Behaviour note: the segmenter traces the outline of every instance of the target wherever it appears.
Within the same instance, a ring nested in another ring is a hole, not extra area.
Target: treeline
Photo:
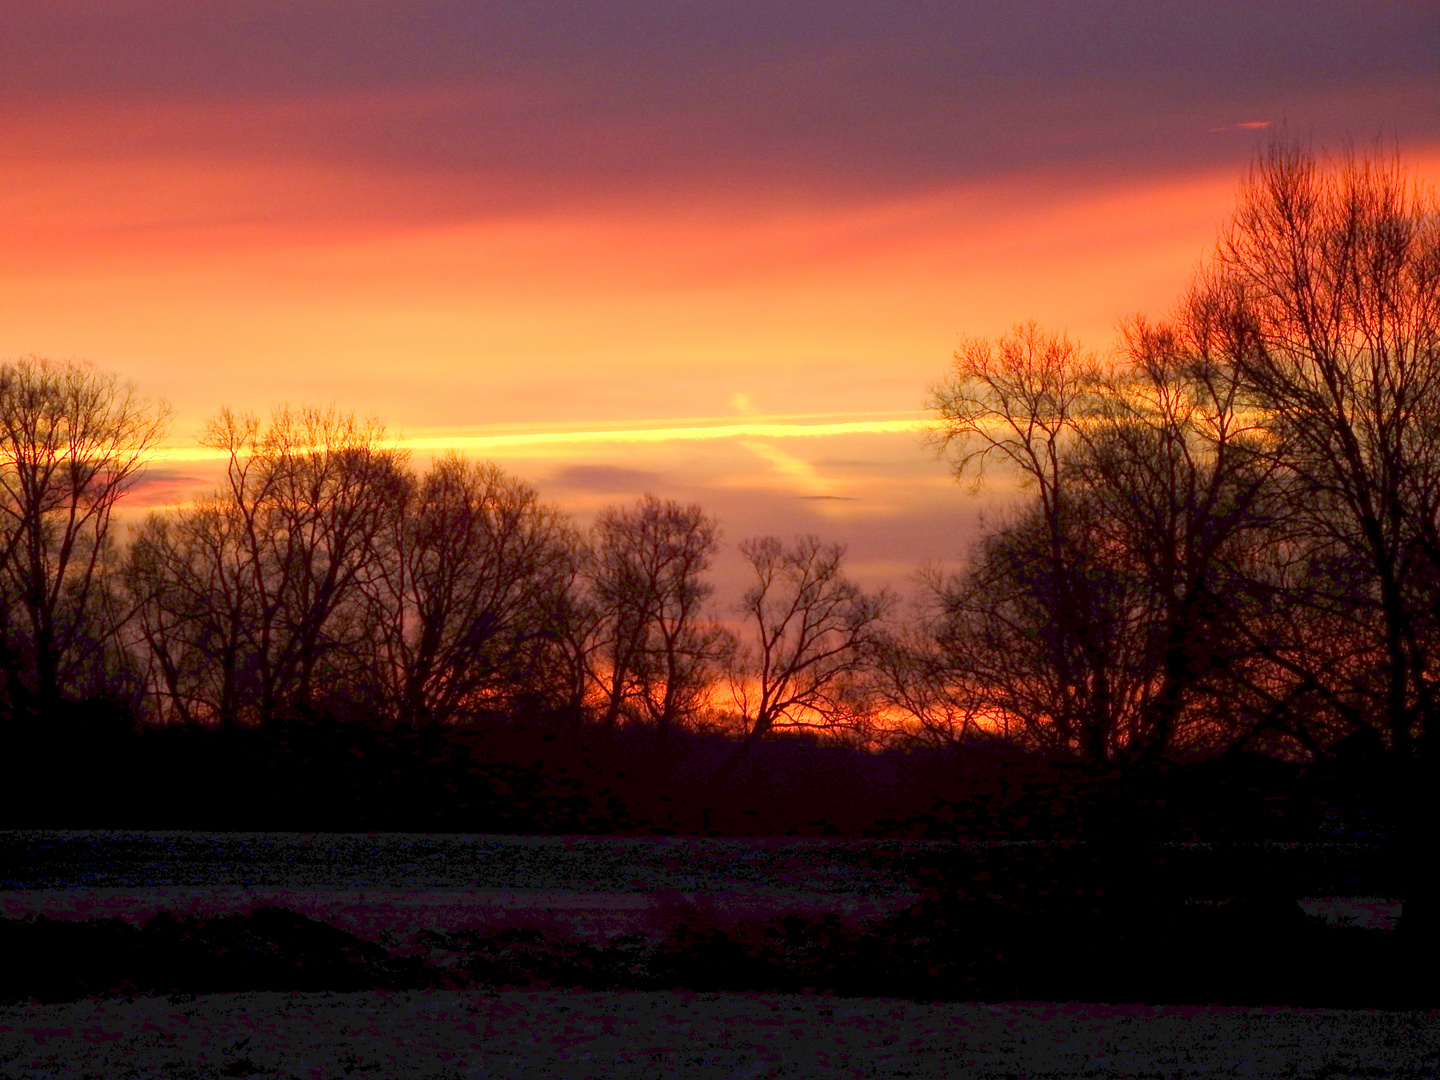
[[[1029,325],[995,343],[967,342],[931,398],[936,439],[964,478],[993,463],[1017,471],[1028,490],[955,575],[932,574],[912,605],[847,580],[841,548],[812,538],[743,541],[752,581],[737,609],[717,612],[706,574],[717,547],[717,524],[699,508],[651,498],[606,510],[583,532],[526,484],[491,465],[448,456],[420,474],[377,424],[321,408],[280,409],[267,420],[222,411],[202,440],[225,458],[225,479],[208,498],[146,520],[121,544],[111,514],[163,434],[165,417],[92,368],[29,358],[0,367],[0,600],[5,707],[17,731],[39,731],[70,702],[105,702],[147,730],[252,733],[351,723],[470,748],[466,762],[509,740],[585,748],[565,769],[613,778],[626,771],[715,807],[782,731],[798,731],[872,769],[880,749],[922,771],[954,776],[985,747],[1057,770],[1135,776],[1251,753],[1328,767],[1337,754],[1383,785],[1391,815],[1432,836],[1440,817],[1430,780],[1440,632],[1440,217],[1435,198],[1392,161],[1351,157],[1334,164],[1277,144],[1253,166],[1216,251],[1170,319],[1126,323],[1118,350],[1102,359]],[[881,781],[853,779],[818,786],[864,799]]]
[[[845,579],[842,548],[806,536],[789,545],[771,536],[740,544],[756,576],[742,603],[748,635],[717,619],[706,574],[719,542],[717,524],[700,509],[646,496],[631,506],[607,508],[584,533],[527,485],[491,464],[449,455],[419,474],[379,426],[329,409],[282,408],[267,421],[226,411],[210,424],[202,443],[227,455],[224,480],[212,494],[180,509],[150,515],[122,546],[110,524],[112,505],[140,474],[144,446],[124,445],[128,459],[83,460],[66,427],[49,423],[46,446],[11,444],[10,516],[34,530],[16,529],[7,568],[6,703],[14,716],[40,721],[62,701],[100,698],[124,704],[149,725],[248,728],[322,714],[355,718],[385,727],[476,727],[523,715],[564,712],[605,729],[645,725],[661,748],[677,730],[715,730],[743,736],[741,749],[783,725],[861,730],[874,716],[861,684],[891,602]],[[111,378],[77,365],[29,359],[0,367],[0,382],[17,390],[1,404],[16,431],[36,432],[63,409],[63,388],[83,387],[100,407],[68,418],[69,427],[116,428],[138,410]],[[158,432],[159,420],[146,414],[143,431]]]

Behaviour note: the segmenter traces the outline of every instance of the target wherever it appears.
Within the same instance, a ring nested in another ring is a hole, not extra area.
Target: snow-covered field
[[[724,923],[796,913],[834,913],[854,925],[905,907],[916,898],[895,864],[926,861],[946,845],[927,841],[693,838],[554,837],[394,834],[145,833],[32,831],[0,833],[0,917],[44,913],[53,918],[119,917],[138,924],[163,909],[180,914],[238,914],[276,904],[402,951],[418,931],[501,929],[519,924],[597,943],[620,933],[663,933],[679,912],[700,906]],[[1307,913],[1330,923],[1392,928],[1399,906],[1393,898],[1314,895],[1300,901]]]
[[[471,990],[364,994],[231,994],[0,1007],[0,1078],[217,1077],[821,1077],[837,1076],[1181,1077],[1440,1077],[1440,1014],[1041,1004],[919,1004],[905,1001],[770,995]],[[877,862],[885,845],[844,843],[468,837],[297,837],[185,834],[9,834],[18,854],[0,895],[0,915],[145,920],[159,910],[222,915],[276,903],[403,952],[427,930],[450,931],[525,925],[595,941],[623,933],[663,933],[682,913],[707,910],[721,922],[795,912],[835,912],[853,924],[882,916],[916,896]],[[1309,914],[1330,922],[1388,929],[1398,907],[1391,898],[1317,897],[1301,901]]]
[[[475,992],[210,995],[187,1000],[156,998],[0,1009],[0,1078],[18,1078],[265,1077],[283,1078],[640,1077],[747,1078],[772,1077],[1315,1077],[1321,1079],[1440,1076],[1440,1017],[1410,1013],[1033,1004],[919,1004],[893,1000],[726,994],[538,992]]]
[[[0,831],[0,889],[28,889],[212,887],[325,890],[412,889],[532,889],[613,892],[668,890],[688,891],[775,886],[814,892],[889,892],[897,886],[894,871],[886,866],[898,858],[924,861],[947,846],[940,842],[836,839],[565,836],[514,836],[471,834],[347,834],[54,831]]]
[[[499,931],[518,927],[535,928],[558,940],[578,940],[601,946],[621,935],[644,935],[658,940],[684,920],[696,918],[718,926],[735,926],[747,919],[776,919],[790,914],[837,915],[853,929],[902,909],[920,897],[915,893],[870,894],[824,893],[754,886],[750,888],[684,893],[675,890],[606,892],[535,889],[398,889],[334,890],[181,888],[0,891],[0,916],[12,918],[43,914],[52,919],[120,918],[138,926],[161,911],[209,917],[250,912],[266,905],[283,907],[382,945],[395,954],[437,956],[422,943],[427,932]],[[1303,899],[1301,905],[1308,915],[1330,924],[1392,930],[1399,912],[1399,901],[1380,898],[1330,897]]]
[[[661,938],[684,918],[698,915],[719,925],[735,925],[748,918],[773,919],[792,914],[837,914],[853,928],[911,904],[919,894],[899,893],[882,897],[760,888],[683,893],[673,890],[642,892],[604,892],[537,889],[355,890],[170,888],[152,889],[30,890],[0,893],[0,916],[12,918],[43,914],[52,919],[120,918],[137,926],[161,911],[206,917],[248,913],[261,906],[279,906],[336,927],[404,956],[425,952],[419,944],[424,932],[497,931],[518,927],[535,928],[556,939],[581,940],[601,947],[616,936],[637,934]]]

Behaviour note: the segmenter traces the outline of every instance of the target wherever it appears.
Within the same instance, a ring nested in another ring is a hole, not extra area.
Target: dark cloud
[[[181,102],[230,108],[186,122],[111,127],[114,149],[241,153],[450,177],[456,214],[516,201],[570,200],[587,195],[764,189],[835,196],[911,190],[1023,169],[1186,167],[1245,155],[1258,135],[1242,125],[1286,118],[1323,138],[1393,134],[1412,140],[1440,138],[1435,101],[1440,5],[1366,0],[1284,0],[1269,4],[1045,0],[806,4],[756,0],[680,4],[658,0],[589,4],[572,1],[377,0],[365,4],[236,0],[221,4],[174,0],[28,0],[8,5],[0,55],[0,94],[11,102],[101,99],[158,109]]]
[[[193,473],[153,466],[148,466],[140,475],[141,481],[154,484],[198,484],[207,482],[207,479]]]
[[[151,466],[143,471],[129,488],[123,503],[124,509],[141,510],[149,507],[170,505],[192,499],[214,488],[216,476],[205,477],[191,472]]]
[[[606,465],[577,465],[564,468],[550,477],[549,484],[557,487],[583,490],[600,493],[641,493],[657,491],[665,482],[665,478],[659,473]]]
[[[632,0],[598,4],[569,0],[374,0],[364,3],[264,0],[21,0],[7,4],[0,87],[53,92],[295,93],[451,86],[468,81],[542,74],[549,83],[561,75],[602,76],[610,100],[640,100],[655,83],[716,88],[737,74],[764,101],[764,86],[823,81],[839,92],[833,111],[855,110],[846,81],[868,71],[896,89],[937,89],[987,85],[1067,87],[1081,81],[1123,82],[1135,79],[1249,87],[1350,83],[1365,76],[1433,75],[1440,13],[1426,3],[1375,4],[1372,0],[1283,0],[1262,5],[1212,0],[1181,5],[1115,0],[1077,4],[1070,0],[918,0],[898,6],[866,0],[820,4],[758,0],[730,0],[677,4],[669,0]],[[769,100],[772,110],[783,113],[792,102]]]

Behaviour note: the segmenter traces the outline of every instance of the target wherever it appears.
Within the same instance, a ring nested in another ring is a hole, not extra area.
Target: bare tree
[[[608,508],[599,515],[592,530],[582,577],[588,588],[588,673],[601,701],[601,725],[612,728],[622,717],[643,718],[654,724],[661,737],[704,705],[703,696],[727,647],[725,631],[703,613],[713,587],[703,578],[718,542],[717,524],[696,505],[684,506],[647,495],[630,509]]]
[[[995,343],[968,340],[957,353],[950,377],[932,390],[929,406],[939,417],[931,439],[940,450],[951,454],[958,479],[973,473],[977,487],[989,462],[1004,463],[1018,472],[1022,489],[1033,490],[1033,508],[1003,542],[994,539],[980,564],[948,600],[950,648],[971,653],[967,663],[979,663],[992,648],[1002,649],[993,661],[1015,669],[1014,676],[1040,680],[1027,689],[1013,678],[990,689],[1004,698],[984,703],[995,713],[1013,716],[1036,737],[1047,723],[1061,746],[1093,762],[1105,761],[1126,691],[1111,684],[1118,675],[1116,620],[1125,617],[1102,606],[1110,590],[1093,575],[1094,549],[1085,533],[1094,523],[1074,497],[1066,458],[1084,438],[1105,373],[1098,361],[1064,336],[1046,335],[1034,323],[1018,327]],[[1034,638],[1034,648],[1019,649],[1001,642],[1018,634]],[[1013,610],[985,609],[987,595]],[[972,651],[966,633],[990,643]]]
[[[1017,466],[1035,494],[1029,506],[977,548],[970,570],[935,591],[941,618],[931,623],[958,689],[965,686],[995,722],[1013,722],[1030,742],[1096,762],[1151,762],[1239,745],[1272,727],[1303,743],[1310,733],[1293,722],[1298,701],[1314,706],[1313,685],[1291,676],[1304,636],[1277,637],[1277,603],[1284,582],[1272,553],[1281,550],[1285,495],[1265,438],[1225,357],[1216,354],[1208,327],[1186,308],[1172,323],[1129,322],[1115,362],[1099,366],[1062,341],[1025,328],[1003,341],[997,354],[972,345],[958,359],[954,378],[932,402],[942,413],[936,442],[960,450],[958,472],[995,455]]]
[[[259,611],[244,550],[244,515],[217,495],[203,500],[179,513],[149,515],[132,540],[124,572],[132,610],[128,628],[133,654],[140,658],[156,717],[163,723],[210,725],[259,722],[258,705],[261,697],[256,650]]]
[[[131,387],[87,364],[29,357],[0,364],[0,568],[7,586],[5,621],[10,654],[11,700],[27,699],[42,711],[59,701],[79,669],[90,666],[116,628],[95,625],[102,572],[113,554],[112,515],[117,504],[141,476],[148,458],[163,436],[169,419],[168,407],[146,404]]]
[[[139,537],[130,575],[140,609],[140,632],[152,649],[160,686],[179,715],[191,715],[196,708],[221,721],[287,717],[312,707],[322,693],[350,693],[374,681],[363,665],[372,628],[366,622],[366,586],[381,570],[381,535],[410,488],[404,453],[385,447],[383,427],[326,409],[278,409],[268,422],[224,410],[209,426],[202,442],[227,454],[226,480],[216,493],[167,522],[152,520]],[[206,675],[180,676],[196,664],[213,667]]]
[[[1125,326],[1120,358],[1093,397],[1085,437],[1068,458],[1074,486],[1094,508],[1095,543],[1137,581],[1144,607],[1135,630],[1146,639],[1139,696],[1127,720],[1124,740],[1129,758],[1150,761],[1220,741],[1238,742],[1280,703],[1273,694],[1274,624],[1267,603],[1277,595],[1275,578],[1262,572],[1263,552],[1281,540],[1285,498],[1255,419],[1242,409],[1243,399],[1231,369],[1209,353],[1186,323],[1152,325],[1139,318]],[[1239,694],[1264,706],[1238,728],[1218,723],[1229,705]]]
[[[732,695],[745,724],[742,740],[711,781],[715,792],[724,787],[752,745],[779,727],[835,729],[864,722],[870,711],[860,703],[868,687],[862,685],[875,649],[880,645],[883,620],[894,604],[888,592],[866,593],[843,575],[845,549],[806,535],[788,547],[778,538],[769,536],[743,541],[739,548],[755,573],[755,580],[739,607],[748,629],[735,656],[730,679]]]
[[[1032,748],[1100,765],[1124,754],[1147,684],[1149,651],[1147,598],[1139,580],[1103,545],[1094,503],[1071,495],[1058,516],[1048,519],[1035,503],[979,542],[961,574],[932,580],[934,616],[927,626],[945,660],[952,694],[970,703],[970,707]]]
[[[896,745],[921,747],[933,750],[951,750],[972,740],[997,734],[995,719],[986,713],[981,696],[968,686],[953,659],[941,646],[930,613],[921,605],[912,622],[878,636],[871,663],[874,693],[877,705],[901,722],[888,729],[888,741]],[[1006,738],[1009,733],[1002,729],[997,733]]]
[[[1434,631],[1440,502],[1440,203],[1404,175],[1397,160],[1347,158],[1326,166],[1296,146],[1275,145],[1252,169],[1241,190],[1240,205],[1192,302],[1222,309],[1228,334],[1224,346],[1272,441],[1275,459],[1294,480],[1299,526],[1315,551],[1344,552],[1353,571],[1364,575],[1360,597],[1384,659],[1383,701],[1379,702],[1389,744],[1405,757],[1435,710]],[[1348,582],[1332,601],[1347,608],[1358,598]]]
[[[438,460],[405,500],[396,503],[383,572],[374,577],[376,668],[393,682],[388,693],[394,712],[408,723],[445,722],[480,712],[509,709],[520,693],[537,687],[551,662],[575,568],[577,539],[561,512],[540,501],[536,491],[488,462],[475,462],[453,455]]]
[[[1395,790],[1405,792],[1414,867],[1434,867],[1433,845],[1440,816],[1435,790],[1440,592],[1440,199],[1401,167],[1398,157],[1346,155],[1324,162],[1299,145],[1276,142],[1253,165],[1240,190],[1239,205],[1190,301],[1193,310],[1210,313],[1217,343],[1263,423],[1275,462],[1289,479],[1295,510],[1290,529],[1315,562],[1337,572],[1310,574],[1313,601],[1326,617],[1345,622],[1373,677],[1350,686],[1361,693],[1360,708],[1378,721],[1397,768]],[[1406,916],[1440,928],[1440,881],[1428,870],[1407,899]],[[1349,666],[1331,664],[1317,682]]]

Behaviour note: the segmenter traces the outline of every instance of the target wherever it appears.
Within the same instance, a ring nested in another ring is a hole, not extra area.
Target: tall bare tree
[[[160,723],[210,725],[260,722],[257,650],[259,609],[245,552],[243,514],[216,494],[174,514],[151,514],[134,535],[124,570],[132,612],[128,628],[134,654],[143,666],[153,711]]]
[[[1294,536],[1327,571],[1310,575],[1311,596],[1325,617],[1344,621],[1372,677],[1353,683],[1359,708],[1379,723],[1397,768],[1395,790],[1406,792],[1413,866],[1433,867],[1440,808],[1437,796],[1440,617],[1440,200],[1393,156],[1348,154],[1324,161],[1300,145],[1280,141],[1257,159],[1241,187],[1237,208],[1191,298],[1192,309],[1209,315],[1217,343],[1263,423],[1275,462],[1291,480]],[[1440,881],[1432,869],[1420,876],[1405,909],[1440,938]]]
[[[1033,505],[1020,522],[991,540],[979,563],[944,603],[949,650],[971,653],[965,663],[1004,666],[972,682],[996,698],[984,703],[992,714],[1012,716],[1035,737],[1055,738],[1059,745],[1093,762],[1104,761],[1129,690],[1114,684],[1124,667],[1115,651],[1127,641],[1116,634],[1127,613],[1113,609],[1117,579],[1097,576],[1094,516],[1075,496],[1067,459],[1087,436],[1086,421],[1093,414],[1105,373],[1102,365],[1067,337],[1046,334],[1033,324],[1020,326],[994,344],[968,340],[956,354],[950,377],[932,389],[929,406],[939,417],[931,437],[938,449],[951,454],[957,478],[972,476],[977,487],[989,463],[1005,464],[1018,473],[1022,490],[1033,492]]]
[[[508,711],[522,691],[538,689],[549,676],[544,669],[557,661],[554,644],[561,630],[577,559],[577,539],[565,516],[540,500],[535,490],[491,464],[450,455],[437,461],[404,501],[397,502],[381,573],[374,578],[376,668],[391,684],[387,695],[397,716],[412,725],[449,722],[486,711]]]
[[[1440,499],[1440,205],[1391,159],[1347,157],[1325,164],[1295,145],[1276,144],[1255,164],[1241,189],[1240,205],[1193,300],[1224,312],[1225,349],[1272,440],[1275,459],[1296,480],[1298,523],[1314,549],[1348,553],[1348,564],[1365,578],[1361,594],[1384,666],[1382,711],[1388,742],[1404,757],[1436,708],[1434,665]],[[1346,607],[1358,597],[1348,583],[1333,601]]]
[[[600,700],[600,721],[607,728],[627,716],[653,722],[661,738],[704,705],[704,694],[728,645],[724,629],[706,615],[705,605],[714,588],[704,577],[719,541],[717,524],[696,505],[683,506],[647,495],[631,508],[608,508],[599,515],[592,529],[582,575],[588,591],[588,672]]]
[[[0,364],[0,570],[5,580],[5,619],[12,705],[18,697],[42,712],[59,701],[79,669],[93,664],[96,650],[102,649],[115,628],[96,625],[102,572],[113,557],[113,510],[142,474],[148,459],[164,435],[170,417],[167,406],[145,403],[131,386],[84,363],[29,357]]]
[[[883,620],[893,606],[893,598],[886,592],[867,593],[844,575],[844,546],[826,544],[813,536],[801,537],[789,546],[775,536],[744,540],[739,549],[754,571],[754,584],[746,591],[739,610],[747,626],[731,668],[731,692],[745,727],[741,743],[712,778],[712,789],[722,790],[753,745],[779,727],[837,729],[868,720],[865,677],[881,639]]]
[[[1095,543],[1137,583],[1141,608],[1136,629],[1146,642],[1140,661],[1139,695],[1125,723],[1124,740],[1129,758],[1152,761],[1199,746],[1237,742],[1276,710],[1273,650],[1257,649],[1251,634],[1269,635],[1274,626],[1266,599],[1275,596],[1275,577],[1262,573],[1263,551],[1280,539],[1285,497],[1255,418],[1247,414],[1232,370],[1209,354],[1185,323],[1156,325],[1137,318],[1125,327],[1119,360],[1093,396],[1085,436],[1069,457],[1074,486],[1093,507]],[[1242,693],[1262,707],[1239,728],[1221,722],[1226,706]]]
[[[1281,723],[1302,699],[1313,707],[1312,686],[1292,673],[1305,636],[1278,638],[1275,600],[1284,584],[1275,564],[1285,497],[1265,437],[1227,360],[1186,308],[1172,323],[1130,322],[1113,362],[1100,366],[1064,342],[1023,327],[992,352],[972,344],[958,357],[954,375],[931,402],[942,413],[936,441],[957,453],[959,473],[996,456],[1018,467],[1033,496],[1027,507],[978,546],[968,572],[939,586],[931,632],[951,661],[951,676],[996,722],[1014,722],[1030,742],[1096,762],[1148,762],[1239,746],[1272,726],[1301,742],[1310,737],[1305,725]]]
[[[403,452],[386,447],[383,426],[326,408],[277,409],[268,422],[225,409],[208,427],[202,442],[227,454],[225,481],[213,495],[168,521],[152,520],[140,535],[130,576],[141,608],[138,625],[154,652],[161,688],[181,715],[198,706],[218,720],[256,721],[304,712],[328,692],[348,692],[374,681],[363,666],[372,629],[367,623],[366,586],[380,572],[384,529],[408,494],[410,479]],[[179,677],[186,664],[211,668],[204,676]],[[194,706],[184,703],[193,694],[201,695]]]

